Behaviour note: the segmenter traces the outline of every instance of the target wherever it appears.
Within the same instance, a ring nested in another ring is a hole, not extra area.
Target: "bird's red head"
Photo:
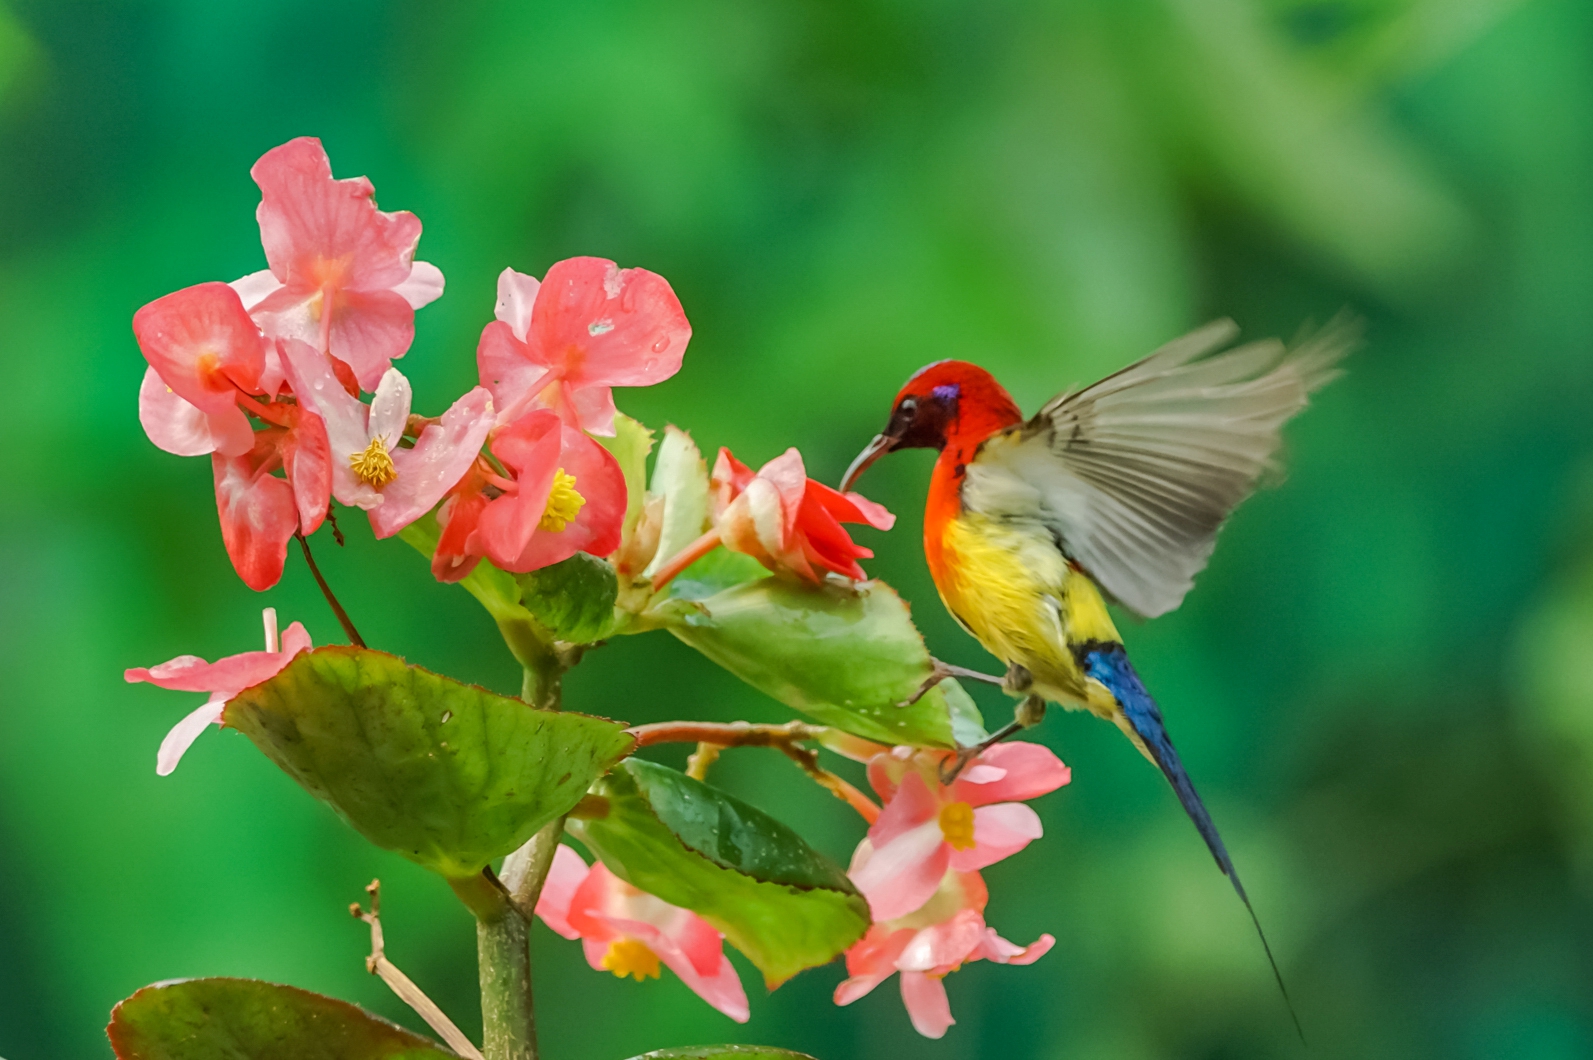
[[[898,393],[885,431],[878,435],[856,458],[843,479],[842,490],[848,489],[867,467],[885,453],[901,448],[924,448],[943,449],[949,444],[978,443],[997,431],[1022,421],[1022,414],[1008,392],[986,370],[967,361],[945,360],[928,365],[913,375]]]

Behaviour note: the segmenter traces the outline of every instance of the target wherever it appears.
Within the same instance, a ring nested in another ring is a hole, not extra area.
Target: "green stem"
[[[478,964],[483,1024],[483,1054],[486,1060],[537,1060],[528,941],[528,922],[489,869],[479,876],[448,881],[477,919]]]

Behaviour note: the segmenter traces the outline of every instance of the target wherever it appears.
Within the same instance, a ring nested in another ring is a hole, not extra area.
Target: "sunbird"
[[[1356,344],[1360,325],[1344,315],[1291,347],[1270,339],[1230,349],[1239,331],[1228,319],[1207,324],[1087,388],[1063,392],[1026,420],[1008,392],[983,367],[951,359],[930,364],[913,375],[897,394],[886,429],[869,443],[848,468],[840,487],[845,492],[878,457],[903,447],[938,449],[925,507],[924,544],[928,566],[942,600],[957,622],[1009,668],[1001,679],[941,663],[920,693],[951,675],[990,681],[1023,698],[1014,722],[993,736],[992,742],[1040,720],[1047,700],[1110,720],[1162,772],[1252,918],[1285,999],[1283,980],[1228,851],[1169,737],[1160,709],[1141,682],[1107,609],[1108,600],[1145,619],[1176,609],[1213,552],[1217,532],[1229,514],[1274,466],[1283,424],[1306,406],[1310,394],[1338,375],[1338,363]]]

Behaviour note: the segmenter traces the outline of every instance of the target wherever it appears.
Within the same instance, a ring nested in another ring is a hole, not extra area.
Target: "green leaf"
[[[720,1060],[724,1058],[739,1058],[743,1060],[814,1060],[809,1055],[772,1047],[737,1045],[720,1045],[658,1050],[636,1057],[631,1060]]]
[[[838,866],[811,848],[789,827],[734,797],[667,767],[631,758],[603,779],[593,790],[609,801],[606,816],[570,821],[570,829],[619,877],[667,902],[696,912],[720,931],[760,969],[771,988],[805,968],[827,963],[857,941],[869,926],[868,905]]]
[[[708,529],[710,510],[708,468],[697,446],[688,433],[669,424],[660,445],[649,489],[651,495],[664,498],[659,540],[655,557],[643,573],[650,578],[662,564],[703,534]]]
[[[296,988],[247,979],[211,978],[155,984],[138,991],[114,1007],[107,1031],[117,1060],[443,1060],[456,1055],[425,1038],[346,1002]]]
[[[666,591],[669,599],[700,601],[733,587],[762,579],[769,575],[769,570],[751,556],[719,546],[688,567],[669,584]]]
[[[731,587],[703,599],[670,601],[657,609],[672,634],[775,699],[828,725],[879,742],[950,748],[954,742],[947,690],[937,686],[909,707],[897,706],[912,697],[931,674],[930,655],[901,598],[885,582],[869,581],[850,588],[828,583],[814,587],[773,576]]]
[[[497,619],[524,614],[524,609],[520,607],[520,590],[513,576],[482,560],[460,584],[465,588]],[[428,513],[401,530],[398,536],[413,547],[429,560],[434,556],[440,535],[435,513]]]
[[[646,491],[646,461],[653,442],[652,432],[636,420],[622,413],[615,415],[615,436],[594,438],[615,457],[623,473],[627,490],[627,504],[622,536],[628,541],[641,515]]]
[[[452,878],[475,875],[491,860],[515,850],[544,824],[571,810],[594,781],[634,745],[621,723],[574,713],[536,710],[525,703],[407,665],[393,655],[336,645],[301,654],[277,676],[236,696],[225,708],[224,723],[247,734],[266,755],[374,843]]]
[[[579,552],[565,560],[517,577],[522,604],[540,624],[560,640],[572,643],[590,643],[605,638],[615,626],[614,606],[619,592],[613,568],[604,560]]]

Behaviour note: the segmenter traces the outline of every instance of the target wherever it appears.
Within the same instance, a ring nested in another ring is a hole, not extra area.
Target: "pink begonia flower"
[[[393,360],[405,355],[414,337],[414,311],[441,296],[445,281],[436,266],[412,260],[423,226],[411,212],[382,212],[375,206],[373,185],[364,177],[334,180],[327,155],[318,139],[301,136],[265,153],[250,170],[263,195],[256,214],[269,269],[240,278],[233,285],[257,323],[272,337],[299,339],[349,365],[363,390],[374,391]],[[273,363],[264,384],[268,393],[275,394],[284,367]]]
[[[492,434],[489,449],[512,477],[506,479],[480,459],[457,485],[437,515],[442,532],[433,561],[433,573],[441,581],[457,581],[467,576],[484,555],[502,570],[524,573],[562,561],[580,551],[606,557],[620,546],[628,492],[619,463],[604,447],[580,431],[565,424],[551,410],[535,410]]]
[[[867,857],[855,861],[848,874],[867,900],[874,920],[892,920],[921,907],[934,893],[948,870],[966,872],[981,869],[1019,851],[1043,834],[1041,823],[1034,811],[1021,803],[1069,783],[1071,772],[1050,750],[1036,743],[1012,742],[994,745],[968,763],[950,786],[940,783],[939,770],[947,754],[900,747],[869,761],[869,781],[886,806],[868,833]]]
[[[737,972],[723,953],[723,936],[697,914],[669,904],[618,879],[600,861],[589,868],[571,847],[559,846],[534,912],[552,929],[566,939],[580,939],[591,968],[641,980],[660,976],[660,963],[670,968],[684,983],[710,1005],[737,1022],[746,1022],[751,1012]]]
[[[881,530],[889,530],[896,518],[883,507],[855,493],[844,494],[807,477],[800,453],[794,447],[765,464],[756,474],[722,447],[712,473],[717,525],[726,548],[753,556],[772,570],[788,570],[809,581],[820,581],[824,569],[860,581],[867,576],[856,560],[873,557],[873,551],[855,544],[840,524],[844,522],[865,523]]]
[[[204,283],[169,294],[141,307],[132,318],[135,337],[150,367],[140,391],[140,420],[154,444],[178,455],[199,455],[214,452],[236,457],[249,453],[255,442],[247,414],[238,407],[239,390],[257,394],[266,359],[263,338],[235,292],[224,283]]]
[[[652,385],[677,373],[692,330],[671,287],[661,276],[640,268],[622,270],[606,259],[579,257],[554,263],[542,281],[506,268],[499,278],[496,320],[485,326],[476,352],[481,383],[491,389],[500,424],[511,423],[533,407],[552,408],[568,423],[598,435],[613,435],[615,410],[610,387]]]
[[[944,982],[946,976],[968,962],[985,959],[1004,964],[1027,965],[1040,958],[1054,946],[1054,937],[1046,933],[1028,947],[1021,947],[1002,938],[985,923],[983,914],[989,897],[978,872],[947,872],[928,902],[909,915],[873,924],[863,938],[845,954],[849,977],[835,989],[835,1004],[845,1006],[866,995],[891,975],[899,972],[902,999],[915,1030],[927,1038],[940,1039],[953,1022]]]
[[[425,426],[412,448],[400,446],[410,412],[412,393],[408,379],[390,367],[377,384],[369,407],[350,394],[337,379],[330,360],[306,344],[290,338],[282,343],[284,367],[297,399],[317,412],[324,422],[330,450],[332,494],[343,504],[367,510],[377,538],[388,538],[430,510],[470,470],[492,426],[492,401],[486,389],[477,386],[453,404],[439,421]]]
[[[240,692],[275,676],[299,653],[312,647],[309,636],[300,622],[293,623],[278,637],[276,609],[266,608],[263,612],[266,650],[242,653],[209,663],[196,656],[184,655],[150,668],[129,668],[123,676],[128,683],[149,682],[169,690],[211,693],[206,703],[178,722],[162,741],[157,757],[157,774],[170,775],[194,740],[211,724],[221,725],[224,705]]]

